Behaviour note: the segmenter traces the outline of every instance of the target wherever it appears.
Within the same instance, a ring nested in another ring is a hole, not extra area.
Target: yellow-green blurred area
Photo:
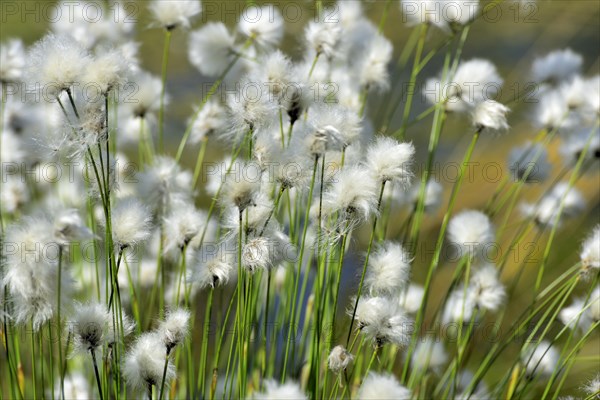
[[[506,159],[511,148],[534,138],[537,132],[531,121],[535,111],[536,93],[525,102],[514,97],[530,82],[529,71],[534,58],[556,49],[570,48],[584,57],[583,75],[590,76],[600,73],[600,2],[596,0],[524,1],[525,6],[513,1],[504,2],[473,23],[463,53],[463,59],[486,58],[496,65],[505,82],[499,100],[511,106],[509,117],[510,130],[499,136],[483,136],[478,144],[472,159],[474,165],[459,194],[455,212],[467,208],[482,209],[504,176],[510,173]],[[516,206],[511,215],[498,214],[494,221],[497,227],[507,224],[499,244],[501,258],[512,251],[502,277],[503,282],[511,282],[516,275],[522,272],[519,283],[509,297],[506,323],[500,328],[506,330],[531,301],[535,281],[549,235],[532,229],[516,249],[508,249],[509,244],[523,218]],[[172,99],[166,111],[170,151],[174,152],[195,104],[199,102],[207,89],[206,83],[211,81],[192,67],[187,58],[188,32],[176,29],[172,40],[167,83],[167,91]],[[600,179],[596,163],[575,185],[586,196],[587,206],[584,215],[567,221],[559,228],[550,252],[542,285],[545,286],[578,261],[580,244],[600,218]],[[6,1],[2,0],[1,40],[19,36],[29,45],[43,36],[50,25],[42,12],[53,3],[38,1]],[[463,116],[450,115],[443,130],[434,175],[445,188],[444,206],[457,171],[446,167],[451,163],[460,162],[471,138],[470,121]],[[315,3],[307,1],[270,1],[280,8],[287,23],[282,50],[296,60],[302,59],[304,26],[315,16]],[[145,1],[131,2],[137,26],[136,41],[140,42],[140,54],[143,68],[160,75],[164,32],[160,29],[152,28]],[[573,378],[566,381],[565,394],[576,393],[581,384],[592,378],[600,369],[600,339],[597,331],[585,346],[571,372]],[[415,281],[423,282],[431,257],[443,213],[443,207],[437,214],[426,216],[421,234],[423,244],[414,256],[413,275]],[[203,1],[205,13],[193,24],[193,30],[210,20],[220,20],[233,27],[247,2],[239,1]],[[382,33],[394,44],[394,59],[398,58],[411,33],[401,13],[398,1],[392,1]],[[554,140],[550,150],[554,173],[547,182],[526,186],[522,192],[522,199],[534,201],[552,185],[552,181],[561,174],[566,181],[570,176],[558,154],[560,140]],[[414,143],[417,150],[417,174],[424,168],[432,116],[408,128],[406,139]],[[434,278],[430,304],[433,311],[451,281],[456,263],[445,259]],[[398,93],[383,92],[370,94],[367,114],[378,129],[381,122],[376,119]],[[363,1],[364,10],[375,24],[379,24],[388,1]],[[443,50],[434,56],[418,77],[419,82],[437,74],[442,67],[443,55]],[[369,233],[366,227],[360,230],[353,242],[353,260],[357,265]],[[392,212],[387,237],[396,238],[407,212]],[[445,41],[445,33],[429,30],[425,52]],[[393,61],[389,68],[394,80],[408,81],[409,70],[400,70]],[[429,107],[423,97],[416,95],[413,108],[412,117]],[[345,282],[356,281],[359,271],[357,267],[345,269]],[[473,348],[483,357],[493,343],[483,340]],[[222,153],[218,146],[209,145],[208,161],[218,159]],[[400,107],[390,125],[390,132],[400,127],[402,111]],[[500,377],[511,366],[503,361],[495,367]],[[582,282],[573,296],[580,296],[592,282]],[[195,157],[194,151],[189,151],[185,163],[191,170]],[[553,337],[563,326],[558,323],[550,329],[549,337]],[[516,358],[520,342],[506,350]],[[346,285],[344,297],[350,296],[355,289],[355,285]],[[9,7],[12,3],[18,9],[14,12]],[[324,2],[325,8],[333,2]]]

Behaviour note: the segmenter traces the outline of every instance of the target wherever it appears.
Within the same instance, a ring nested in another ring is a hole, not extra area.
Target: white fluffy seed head
[[[460,287],[451,292],[444,307],[444,311],[442,317],[442,321],[446,324],[450,323],[469,324],[472,318],[476,317],[475,313],[477,312],[475,300],[473,293],[468,287],[466,291],[463,287]]]
[[[0,44],[0,80],[3,84],[11,82],[16,82],[21,81],[26,64],[26,54],[24,49],[23,42],[19,39],[11,39]]]
[[[191,202],[192,192],[192,175],[188,170],[183,170],[179,164],[172,158],[165,156],[157,156],[153,161],[151,165],[146,166],[142,172],[137,175],[139,182],[137,187],[139,196],[159,215],[168,211],[170,206],[183,201]]]
[[[93,237],[91,230],[86,226],[76,209],[67,209],[58,212],[54,220],[54,236],[56,240],[61,246],[65,246],[72,242],[90,239]]]
[[[125,81],[126,74],[129,70],[129,65],[119,50],[111,50],[94,58],[90,63],[84,74],[82,79],[86,87],[100,91],[98,94],[106,96],[113,88],[116,88]]]
[[[387,66],[392,56],[393,51],[393,47],[390,41],[380,34],[375,34],[367,47],[367,51],[360,63],[359,70],[359,79],[362,86],[366,88],[388,89],[390,82]]]
[[[547,193],[535,204],[523,203],[520,207],[523,214],[528,217],[534,218],[535,222],[540,226],[547,226],[551,227],[562,222],[562,218],[573,218],[579,215],[585,208],[585,200],[581,192],[574,187],[570,188],[568,182],[560,182]],[[561,201],[562,203],[562,211],[560,215],[561,221],[557,220],[559,209],[561,209]]]
[[[75,306],[74,314],[70,321],[69,326],[70,331],[74,339],[74,346],[76,350],[84,352],[96,349],[102,345],[105,341],[109,323],[113,323],[110,319],[110,315],[107,310],[105,305],[98,303],[89,303],[87,304],[79,304]]]
[[[522,355],[522,361],[525,365],[528,375],[532,376],[536,374],[539,374],[547,377],[552,375],[560,358],[560,352],[548,342],[543,340],[538,343],[531,343],[531,346],[535,346],[535,348],[531,347]]]
[[[188,310],[182,309],[177,309],[168,312],[164,320],[158,326],[157,331],[161,338],[163,344],[169,351],[174,347],[183,342],[189,333],[190,313]]]
[[[472,293],[473,301],[478,308],[490,311],[496,311],[503,303],[506,297],[506,291],[498,276],[498,271],[494,265],[490,264],[485,264],[477,269],[473,274],[468,290]]]
[[[507,130],[509,126],[506,119],[506,115],[509,111],[509,108],[500,103],[490,99],[477,103],[472,113],[473,124],[478,130],[499,131]]]
[[[588,269],[592,268],[596,270],[600,270],[600,225],[597,225],[583,243],[580,255],[582,265],[584,269]]]
[[[380,296],[376,297],[362,296],[359,300],[356,310],[355,319],[358,323],[358,327],[360,331],[373,341],[376,346],[380,346],[387,343],[392,343],[398,346],[406,346],[409,342],[413,327],[413,323],[411,319],[405,315],[404,311],[399,305],[397,299]],[[347,312],[352,316],[353,310]]]
[[[461,256],[470,255],[471,257],[479,254],[480,251],[495,240],[494,228],[488,216],[479,211],[473,210],[465,210],[455,215],[450,221],[448,228],[448,238],[451,243],[458,247]]]
[[[201,13],[201,2],[198,0],[153,0],[149,5],[149,9],[153,17],[158,25],[168,30],[172,30],[180,26],[185,28],[189,28],[192,19]]]
[[[410,273],[410,264],[411,260],[406,250],[398,243],[386,242],[370,256],[365,282],[366,287],[372,295],[381,294],[387,294],[391,295],[398,292],[405,286],[408,281]]]
[[[331,105],[324,103],[318,103],[310,108],[309,117],[309,123],[314,126],[316,132],[313,136],[322,136],[325,142],[322,151],[315,151],[311,149],[312,154],[321,154],[328,150],[339,151],[353,143],[358,139],[362,128],[362,121],[359,115],[354,111],[340,105]]]
[[[224,192],[226,203],[235,207],[236,207],[240,213],[250,206],[255,205],[257,197],[260,192],[260,181],[254,178],[250,179],[245,173],[240,174],[236,173],[233,173],[225,177]],[[240,165],[241,171],[249,171],[250,169],[254,170],[257,175],[252,176],[260,176],[260,168],[255,164],[249,163],[244,165]]]
[[[380,181],[390,181],[398,183],[405,186],[409,184],[412,177],[411,170],[415,149],[412,143],[401,143],[389,137],[378,137],[372,145],[368,148],[366,156],[366,164],[372,171],[374,176],[378,177]]]
[[[593,320],[584,300],[580,299],[576,299],[568,306],[562,308],[558,316],[559,320],[566,326],[572,329],[580,330],[581,332],[585,332],[589,329],[593,322]]]
[[[406,288],[406,289],[402,291],[399,297],[399,305],[410,314],[414,314],[418,312],[422,303],[424,294],[424,289],[422,286],[412,283]]]
[[[235,40],[226,27],[222,22],[209,22],[199,29],[191,33],[188,50],[188,56],[191,63],[195,67],[203,74],[207,76],[213,77],[217,76],[225,71],[232,59]]]
[[[392,400],[407,400],[411,398],[412,394],[410,390],[399,383],[393,375],[385,375],[371,372],[363,381],[358,391],[357,398],[365,400],[383,400],[387,399]]]
[[[310,21],[305,29],[305,39],[309,48],[318,54],[321,54],[328,59],[332,59],[338,51],[337,47],[341,39],[342,29],[338,23],[328,22],[324,22]]]
[[[585,163],[593,162],[591,160],[596,160],[595,166],[598,166],[598,163],[600,151],[600,128],[582,128],[570,133],[564,137],[560,151],[564,161],[567,166],[575,166],[581,157]],[[582,154],[585,149],[586,151],[585,155]]]
[[[346,348],[340,345],[333,348],[328,357],[328,367],[333,373],[338,374],[343,371],[347,369],[349,365],[353,362],[354,356],[346,350]]]
[[[273,5],[265,5],[261,7],[256,5],[252,5],[243,9],[238,25],[238,30],[245,36],[252,39],[260,48],[267,50],[276,47],[283,37],[284,31],[284,22],[283,17],[278,9]]]
[[[532,77],[537,82],[544,83],[542,82],[558,83],[571,77],[579,72],[583,63],[583,57],[570,49],[568,48],[561,50],[556,50],[534,60],[532,67]]]
[[[178,249],[182,251],[197,235],[201,233],[203,227],[206,221],[204,213],[196,209],[192,204],[184,203],[179,203],[173,206],[169,214],[165,217],[163,222],[164,232],[164,251],[167,252]]]
[[[55,35],[50,33],[35,44],[33,46],[29,52],[27,64],[30,73],[29,82],[32,84],[38,84],[45,89],[50,96],[58,96],[63,90],[70,90],[73,84],[79,81],[89,65],[90,57],[86,50],[81,47],[71,36],[65,35]]]
[[[377,212],[377,206],[379,186],[369,170],[359,165],[345,167],[337,176],[336,180],[328,191],[324,194],[322,211],[324,217],[330,216],[339,211],[342,212],[341,221],[360,222],[366,220],[371,215]],[[359,185],[355,184],[358,182],[362,183]]]
[[[209,136],[217,134],[223,131],[228,127],[227,112],[225,107],[217,101],[209,100],[203,107],[193,122],[189,143],[196,144],[208,139]]]
[[[424,372],[428,370],[438,373],[446,363],[448,359],[448,356],[442,342],[435,338],[429,336],[418,342],[411,359],[411,366],[415,369]]]
[[[113,241],[119,248],[123,249],[141,243],[148,239],[151,233],[151,225],[152,219],[149,209],[135,198],[125,198],[118,201],[113,207],[111,216],[112,218],[111,224],[112,228]]]
[[[235,261],[229,252],[221,252],[211,257],[204,252],[200,251],[197,258],[198,260],[198,267],[195,273],[195,278],[199,283],[201,288],[209,287],[214,288],[220,285],[225,285],[229,281],[230,277],[234,272],[235,266]]]
[[[132,114],[136,117],[144,118],[150,112],[158,111],[159,105],[160,105],[159,100],[162,89],[162,84],[160,78],[144,71],[140,71],[135,74],[136,92],[131,94],[130,100],[126,103],[131,109]]]
[[[303,392],[298,384],[288,380],[285,384],[280,384],[273,380],[268,380],[264,382],[265,390],[254,394],[252,398],[256,400],[304,400],[308,398]]]
[[[133,389],[142,393],[146,393],[149,385],[161,385],[165,361],[166,350],[160,336],[154,332],[150,332],[141,335],[126,354],[123,367],[123,375],[126,381]],[[172,362],[168,360],[165,378],[165,386],[175,378],[175,368]]]

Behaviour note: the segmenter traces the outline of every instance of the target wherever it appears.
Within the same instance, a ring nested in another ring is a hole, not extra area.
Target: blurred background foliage
[[[482,168],[474,167],[474,173],[465,179],[455,210],[470,208],[482,209],[503,175],[494,180],[497,169],[483,170],[485,163],[497,165],[502,174],[510,174],[506,159],[511,148],[533,138],[537,132],[530,119],[535,110],[536,93],[524,101],[515,97],[529,81],[528,74],[534,58],[554,50],[569,47],[584,56],[583,74],[589,76],[600,73],[600,0],[559,0],[530,2],[528,7],[518,7],[518,2],[506,1],[473,24],[463,52],[463,59],[486,58],[496,65],[505,82],[499,100],[509,104],[512,111],[509,116],[510,130],[501,136],[483,136],[474,153],[473,162],[481,162]],[[166,111],[169,152],[174,153],[192,110],[205,93],[211,81],[192,67],[187,58],[188,32],[176,29],[171,44],[167,88],[171,100]],[[576,262],[581,242],[594,225],[600,221],[600,176],[597,170],[588,172],[576,185],[586,196],[588,203],[586,214],[565,223],[553,248],[544,280],[547,284]],[[517,274],[525,255],[531,257],[510,300],[503,330],[507,329],[529,301],[548,234],[544,234],[534,243],[536,233],[532,232],[519,248],[514,250],[502,277],[505,282]],[[3,1],[0,40],[17,37],[30,44],[43,37],[50,25],[44,15],[55,1]],[[444,166],[460,161],[471,137],[472,130],[467,119],[450,115],[441,136],[436,178],[444,186],[447,197],[456,169],[444,170]],[[140,43],[140,56],[143,68],[159,76],[164,33],[152,27],[146,1],[125,1],[137,25],[136,41]],[[315,17],[315,3],[310,1],[268,1],[281,9],[286,21],[286,32],[281,50],[297,61],[303,56],[303,30],[308,20]],[[571,372],[578,379],[566,380],[565,393],[575,393],[581,383],[592,378],[600,369],[600,335],[598,331],[588,342]],[[423,282],[444,210],[436,214],[427,216],[422,227],[422,246],[414,256],[413,280]],[[243,1],[205,1],[203,3],[204,13],[193,25],[192,30],[208,21],[219,20],[232,27],[236,24],[238,16],[247,4]],[[394,59],[398,58],[410,34],[396,0],[393,0],[383,33],[394,44]],[[414,143],[417,150],[417,174],[424,169],[431,120],[430,116],[408,129],[406,139]],[[452,275],[454,263],[448,260],[438,271],[433,281],[431,306],[439,303],[435,296],[445,292]],[[367,115],[378,129],[381,109],[398,93],[384,92],[370,94]],[[378,25],[386,5],[386,0],[362,1],[364,10],[371,20]],[[359,272],[358,268],[345,268],[342,302],[354,293]],[[355,250],[363,247],[368,238],[368,228],[357,233],[347,262],[360,265],[362,255]],[[508,229],[500,246],[501,252],[510,251],[507,247],[520,221],[519,212],[516,208],[509,220]],[[438,73],[443,62],[441,53],[435,56],[418,77],[420,82]],[[401,224],[407,217],[407,212],[394,212],[389,224],[388,237],[392,238],[399,233]],[[552,184],[547,182],[528,186],[524,193],[526,199],[535,200]],[[559,142],[555,141],[550,150],[550,160],[554,166],[553,177],[559,174],[563,164],[557,153]],[[426,50],[433,48],[444,40],[445,34],[430,29]],[[401,70],[393,63],[389,67],[393,79],[408,81],[409,69]],[[413,105],[413,117],[429,107],[424,98],[416,95]],[[210,145],[206,161],[219,161],[224,149]],[[401,123],[401,105],[390,125],[390,131],[394,131]],[[191,170],[195,157],[194,150],[182,162]],[[8,13],[9,4],[17,5],[19,13]],[[200,203],[207,204],[206,196],[201,192]],[[481,343],[481,353],[492,343]],[[325,7],[335,2],[323,1]],[[511,350],[516,356],[519,346]]]

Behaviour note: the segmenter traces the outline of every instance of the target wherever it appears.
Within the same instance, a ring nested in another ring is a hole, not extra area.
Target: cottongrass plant
[[[567,47],[533,58],[521,75],[539,84],[539,101],[532,106],[500,100],[504,79],[494,60],[463,57],[472,27],[496,1],[434,1],[385,2],[378,27],[367,16],[360,1],[339,1],[326,7],[316,1],[316,18],[296,31],[298,53],[286,54],[280,46],[290,31],[280,6],[247,4],[234,27],[219,21],[200,21],[202,2],[153,0],[147,3],[150,26],[164,30],[163,59],[148,67],[139,62],[135,24],[123,21],[127,5],[110,2],[96,23],[80,18],[52,22],[49,33],[28,48],[17,38],[0,43],[0,137],[2,165],[0,224],[2,235],[0,310],[2,339],[1,398],[194,398],[317,399],[531,398],[554,399],[564,395],[591,399],[599,397],[598,358],[600,227],[581,222],[595,216],[600,145],[600,77],[583,74],[584,58]],[[484,143],[513,142],[512,127],[526,125],[538,131],[508,152],[508,171],[494,187],[477,188],[468,181],[473,161],[488,158]],[[169,62],[172,43],[186,47],[190,64],[212,82],[209,91],[180,108]],[[458,126],[468,146],[451,136],[455,154],[462,155],[455,181],[441,184],[435,170],[450,126]],[[384,28],[401,13],[413,33],[400,50]],[[190,114],[179,131],[164,118],[176,109]],[[10,89],[15,84],[43,95],[35,102]],[[430,126],[428,146],[419,145],[418,126]],[[67,174],[47,175],[50,166],[76,166]],[[400,97],[402,79],[394,68],[407,72],[408,92]],[[429,64],[441,65],[437,76],[424,76]],[[480,203],[464,202],[471,191],[480,192]],[[58,4],[81,12],[91,4]],[[137,89],[130,95],[123,91],[130,83]],[[94,86],[94,98],[82,88]],[[420,102],[429,108],[416,115]],[[156,77],[144,69],[162,70]],[[422,169],[414,161],[425,156]],[[510,112],[526,106],[528,113]]]

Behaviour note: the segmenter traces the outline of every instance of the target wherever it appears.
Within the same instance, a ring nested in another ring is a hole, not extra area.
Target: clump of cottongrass
[[[385,399],[396,400],[407,400],[411,398],[412,394],[410,390],[399,383],[393,375],[385,375],[371,372],[363,381],[358,391],[357,397],[361,399],[381,400]]]
[[[552,166],[548,160],[548,150],[541,144],[537,143],[527,142],[525,145],[513,148],[509,155],[509,167],[513,173],[515,179],[522,180],[526,183],[538,183],[544,181],[550,174]]]
[[[422,373],[429,370],[434,372],[439,373],[448,360],[448,355],[442,342],[438,339],[429,336],[418,342],[412,355],[411,362],[411,367]]]
[[[234,49],[235,39],[230,33],[226,26],[221,22],[209,22],[199,29],[191,33],[188,50],[188,56],[191,63],[195,67],[203,74],[209,76],[217,76],[225,71],[228,66],[232,61],[234,54]]]
[[[405,186],[410,183],[412,176],[411,168],[415,151],[414,146],[410,143],[401,143],[391,138],[385,137],[378,137],[372,145],[368,148],[366,156],[366,164],[376,177],[382,182],[390,182],[398,183]]]
[[[253,399],[260,400],[303,400],[308,398],[303,392],[297,383],[289,381],[283,384],[280,384],[273,380],[268,380],[264,382],[265,390],[261,392],[258,392],[253,395]]]
[[[372,295],[381,294],[386,294],[391,295],[398,292],[405,286],[408,281],[410,272],[410,263],[411,259],[406,251],[400,244],[391,242],[385,243],[369,257],[369,262],[365,277],[365,286]]]
[[[184,28],[189,28],[192,19],[201,13],[201,2],[198,0],[172,0],[168,1],[162,0],[153,0],[149,5],[149,9],[156,23],[160,26],[167,30],[172,30],[180,26]]]
[[[472,210],[466,210],[459,213],[452,218],[448,226],[448,236],[449,242],[458,247],[460,257],[467,255],[471,257],[478,255],[486,256],[481,253],[487,246],[494,242],[495,238],[494,229],[489,217],[480,211]]]
[[[155,332],[149,332],[141,335],[135,342],[130,350],[126,353],[122,370],[124,378],[130,387],[139,392],[145,392],[152,393],[153,386],[162,385],[162,381],[167,385],[174,379],[176,374],[174,366],[170,358],[165,356],[165,345],[160,335]]]
[[[333,347],[328,357],[328,367],[333,373],[338,374],[347,369],[354,360],[354,356],[346,350],[346,348],[340,345]]]
[[[152,217],[149,210],[141,202],[134,198],[124,198],[115,203],[112,209],[111,219],[112,235],[113,242],[118,249],[120,251],[144,242],[150,237],[152,225]]]
[[[409,342],[412,331],[412,321],[404,312],[400,307],[396,299],[381,296],[377,297],[362,296],[359,300],[354,317],[358,324],[358,329],[369,338],[373,340],[375,345],[379,347],[387,343],[391,343],[400,346],[406,346]],[[352,315],[352,310],[349,310],[349,315]]]

